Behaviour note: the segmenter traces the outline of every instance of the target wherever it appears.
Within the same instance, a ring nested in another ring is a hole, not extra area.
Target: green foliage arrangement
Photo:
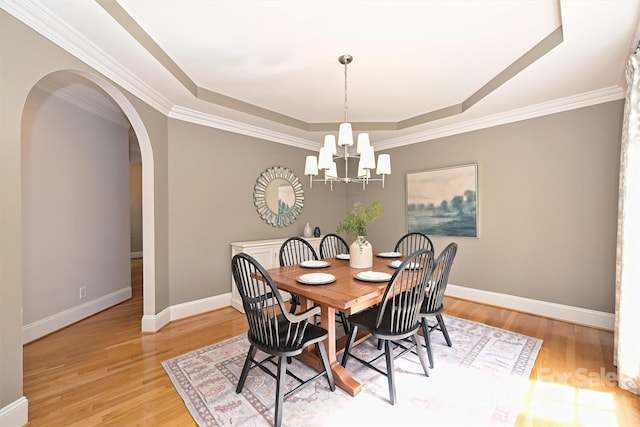
[[[378,218],[382,211],[383,210],[380,201],[374,201],[365,207],[360,202],[356,202],[351,210],[340,223],[337,228],[336,232],[341,233],[345,232],[357,236],[366,236],[368,224]]]

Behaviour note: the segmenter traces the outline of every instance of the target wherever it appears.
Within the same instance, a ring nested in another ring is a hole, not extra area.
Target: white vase
[[[309,238],[313,236],[312,230],[308,222],[307,222],[304,228],[303,235],[305,238]]]
[[[372,267],[373,263],[373,256],[372,245],[368,242],[364,236],[358,236],[350,246],[350,267],[357,269],[363,269]]]

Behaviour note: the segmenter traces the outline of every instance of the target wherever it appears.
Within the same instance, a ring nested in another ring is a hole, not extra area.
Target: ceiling
[[[168,116],[292,145],[309,148],[320,147],[325,132],[337,133],[337,125],[345,116],[345,70],[337,57],[348,53],[354,58],[347,70],[348,121],[353,122],[355,131],[368,131],[376,149],[387,148],[622,98],[625,90],[624,69],[639,37],[640,0],[432,0],[428,1],[182,0],[0,0],[2,8]]]

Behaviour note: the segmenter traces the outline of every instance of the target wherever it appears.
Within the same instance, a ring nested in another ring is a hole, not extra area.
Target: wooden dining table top
[[[383,272],[391,275],[395,272],[395,268],[388,266],[391,262],[401,258],[390,258],[374,256],[372,267],[364,269],[352,269],[349,265],[349,260],[343,260],[335,258],[324,259],[331,265],[323,268],[308,268],[297,265],[268,269],[269,273],[279,289],[292,293],[343,312],[347,314],[352,314],[372,306],[380,301],[388,282],[369,282],[355,278],[357,273],[367,271]],[[336,277],[335,281],[329,284],[307,284],[299,283],[296,279],[300,276],[309,273],[329,273]]]

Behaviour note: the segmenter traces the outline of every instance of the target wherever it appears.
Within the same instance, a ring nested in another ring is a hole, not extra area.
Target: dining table
[[[320,325],[328,331],[328,338],[324,342],[335,383],[352,396],[356,396],[361,390],[361,384],[338,362],[338,357],[344,350],[347,337],[343,334],[337,337],[336,312],[342,312],[348,315],[370,308],[380,302],[390,278],[395,271],[392,265],[402,259],[401,254],[384,252],[374,255],[372,267],[364,269],[355,269],[350,267],[349,260],[338,257],[283,267],[272,268],[267,271],[279,289],[301,296],[301,309],[320,306]],[[318,370],[323,370],[321,361],[311,345],[297,359]],[[303,279],[314,273],[328,274],[336,278],[329,283],[317,283]],[[354,343],[361,342],[369,337],[369,333],[359,332]]]

